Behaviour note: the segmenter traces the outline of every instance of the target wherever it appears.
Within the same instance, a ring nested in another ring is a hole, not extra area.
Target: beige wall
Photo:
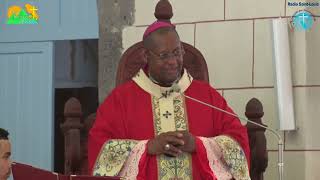
[[[248,100],[253,97],[259,98],[263,102],[265,115],[264,122],[271,128],[278,128],[276,101],[274,97],[274,87],[272,53],[272,45],[270,20],[281,15],[291,17],[295,11],[304,8],[288,7],[286,2],[300,2],[291,0],[270,0],[266,1],[260,0],[203,0],[199,1],[189,0],[171,0],[174,11],[173,23],[178,23],[177,28],[182,40],[198,48],[203,54],[208,64],[210,76],[210,83],[221,92],[238,115],[243,115],[245,106]],[[318,140],[320,123],[317,113],[320,109],[320,76],[319,72],[320,62],[320,25],[319,17],[310,32],[298,32],[291,29],[289,33],[290,37],[292,72],[294,88],[294,94],[296,121],[299,129],[295,132],[281,133],[285,138],[285,178],[293,180],[314,180],[319,179],[320,173],[316,167],[320,167],[320,141]],[[123,49],[126,49],[136,42],[141,40],[142,34],[146,26],[155,20],[153,16],[155,4],[159,1],[153,0],[135,0],[135,20],[133,26],[125,28],[123,32]],[[265,177],[266,180],[277,179],[277,166],[276,157],[277,142],[268,132],[267,136],[270,161]],[[320,15],[320,7],[308,9],[316,15]]]

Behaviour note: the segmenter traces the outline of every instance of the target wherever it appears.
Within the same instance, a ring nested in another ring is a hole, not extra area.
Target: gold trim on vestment
[[[222,151],[223,155],[223,157],[231,173],[235,179],[244,180],[250,180],[250,178],[248,166],[246,157],[244,152],[239,144],[229,136],[222,136],[224,135],[220,136],[214,137],[214,139],[220,147]]]
[[[134,146],[138,143],[138,141],[132,140],[111,139],[111,140],[106,141],[101,150],[94,166],[93,171],[93,175],[96,176],[117,176],[124,165],[125,162]]]

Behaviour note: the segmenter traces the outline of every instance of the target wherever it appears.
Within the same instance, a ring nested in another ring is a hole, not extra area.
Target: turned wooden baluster
[[[267,167],[268,163],[268,156],[266,147],[266,143],[265,128],[259,127],[258,126],[251,123],[247,123],[246,127],[248,132],[251,152],[251,165],[250,172],[251,180],[263,180],[263,174],[265,171]],[[262,118],[264,114],[263,107],[261,103],[258,99],[254,98],[253,98],[247,103],[246,107],[246,111],[245,114],[248,119],[257,123],[267,126],[262,123],[261,117]]]
[[[154,16],[160,21],[166,21],[170,22],[170,20],[173,16],[172,6],[171,5],[169,1],[167,0],[160,0],[157,4],[155,8]]]
[[[65,140],[65,171],[64,173],[68,175],[72,174],[76,174],[80,173],[78,172],[80,165],[80,132],[83,127],[81,123],[82,114],[82,110],[80,102],[75,98],[71,98],[66,102],[65,106],[64,111],[65,122],[61,125],[61,128],[63,132]]]
[[[92,114],[90,114],[84,121],[84,126],[81,133],[81,138],[80,143],[81,147],[80,158],[80,174],[90,174],[88,170],[88,142],[89,132],[96,118],[96,114],[94,113]]]

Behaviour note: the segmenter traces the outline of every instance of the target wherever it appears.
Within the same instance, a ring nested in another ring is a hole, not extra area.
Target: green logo
[[[11,6],[8,8],[7,17],[8,17],[7,24],[38,24],[39,15],[38,15],[37,11],[38,11],[37,7],[30,4],[25,4],[25,8],[24,9],[19,6]]]

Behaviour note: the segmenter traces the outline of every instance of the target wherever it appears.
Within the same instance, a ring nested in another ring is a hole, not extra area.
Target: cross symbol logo
[[[305,15],[307,14],[303,13],[299,15],[299,18],[303,19],[302,20],[302,25],[304,26],[306,22],[305,23],[306,18],[307,18],[309,17]]]
[[[165,116],[168,120],[168,116],[169,116],[173,115],[167,111],[166,112],[166,113],[162,115]]]
[[[292,23],[297,30],[309,30],[312,26],[315,20],[313,15],[309,12],[305,10],[300,10],[295,13],[292,18]]]
[[[36,18],[35,14],[38,9],[34,6],[31,8],[32,14],[32,16],[35,20]]]

